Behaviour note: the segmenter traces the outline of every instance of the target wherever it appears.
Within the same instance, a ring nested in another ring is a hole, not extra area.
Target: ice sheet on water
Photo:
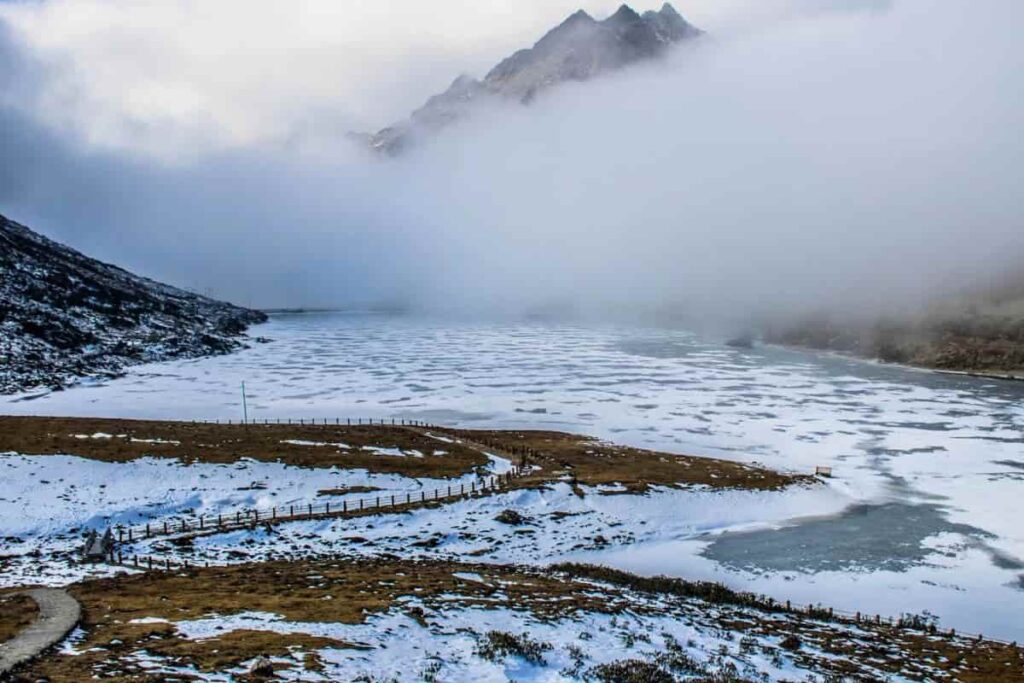
[[[461,323],[366,315],[310,314],[276,317],[260,332],[276,341],[228,356],[134,368],[122,379],[25,400],[12,396],[4,406],[8,413],[205,419],[241,416],[237,386],[244,380],[251,394],[250,415],[259,418],[316,417],[415,418],[470,427],[568,429],[632,445],[760,462],[773,467],[809,472],[817,465],[832,466],[837,499],[868,504],[934,505],[948,523],[972,528],[963,542],[943,549],[954,556],[945,574],[936,568],[911,586],[905,580],[913,571],[894,578],[885,570],[857,579],[863,593],[900,608],[927,602],[987,631],[1007,626],[999,608],[1020,601],[1021,571],[1010,568],[1024,557],[1024,481],[1018,477],[1024,438],[1024,383],[998,383],[966,377],[943,376],[826,356],[769,348],[739,351],[675,330],[588,325]],[[686,562],[664,559],[657,565],[666,571],[698,571],[738,586],[764,587],[763,577],[699,560],[700,545],[685,551]],[[788,592],[832,603],[836,592],[800,573],[781,584]],[[996,607],[988,617],[964,606],[963,592]],[[889,530],[865,527],[867,540],[877,531],[880,544]],[[831,503],[803,514],[829,514]]]

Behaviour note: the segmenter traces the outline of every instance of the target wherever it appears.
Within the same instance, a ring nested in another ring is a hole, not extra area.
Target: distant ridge
[[[406,120],[383,129],[374,134],[358,134],[353,136],[377,152],[394,156],[412,145],[418,137],[435,132],[462,118],[483,99],[501,99],[528,104],[542,91],[567,81],[584,81],[600,74],[635,63],[659,57],[674,44],[699,37],[704,33],[689,23],[668,2],[658,11],[648,11],[640,14],[625,4],[608,18],[598,22],[581,8],[544,35],[532,48],[520,50],[498,64],[480,80],[461,74],[447,90],[430,98]]]

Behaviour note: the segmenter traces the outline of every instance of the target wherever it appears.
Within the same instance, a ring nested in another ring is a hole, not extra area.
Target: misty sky
[[[1024,51],[1018,37],[1024,5],[1016,0],[701,0],[674,3],[687,19],[709,32],[709,39],[677,50],[665,61],[550,91],[529,107],[487,108],[396,162],[372,160],[346,140],[347,131],[372,131],[401,118],[462,72],[480,77],[499,59],[533,41],[581,5],[600,19],[619,3],[548,0],[458,2],[438,1],[51,0],[0,3],[0,212],[81,250],[146,275],[255,306],[409,305],[480,313],[646,307],[744,315],[755,311],[844,306],[880,307],[983,282],[995,273],[1024,267],[1024,211],[1020,198],[1024,96]]]

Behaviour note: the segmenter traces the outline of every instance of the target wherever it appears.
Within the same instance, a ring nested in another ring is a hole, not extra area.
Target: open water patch
[[[812,520],[793,526],[776,529],[722,534],[701,552],[703,556],[731,568],[757,572],[778,572],[797,571],[807,573],[831,571],[904,571],[927,562],[928,557],[937,551],[925,544],[926,539],[945,533],[961,534],[978,540],[992,538],[991,534],[973,526],[950,522],[944,516],[940,507],[935,505],[892,502],[879,505],[855,505],[837,516]]]

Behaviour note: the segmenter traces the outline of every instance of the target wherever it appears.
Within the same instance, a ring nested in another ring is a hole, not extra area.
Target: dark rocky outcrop
[[[0,216],[0,393],[11,393],[38,386],[63,387],[80,377],[92,375],[115,376],[130,364],[226,353],[243,346],[241,339],[248,325],[266,321],[265,314],[220,302],[131,274],[123,269],[97,261]]]
[[[417,137],[435,132],[461,118],[483,100],[508,101],[528,104],[543,90],[567,81],[584,81],[605,72],[661,56],[671,45],[703,35],[701,31],[690,24],[668,3],[659,11],[649,11],[639,14],[625,4],[603,22],[596,20],[584,11],[579,10],[545,35],[531,48],[518,51],[498,64],[481,81],[464,75],[457,78],[446,91],[432,97],[406,121],[385,128],[375,134],[353,136],[376,151],[387,154],[398,154],[414,143]]]

